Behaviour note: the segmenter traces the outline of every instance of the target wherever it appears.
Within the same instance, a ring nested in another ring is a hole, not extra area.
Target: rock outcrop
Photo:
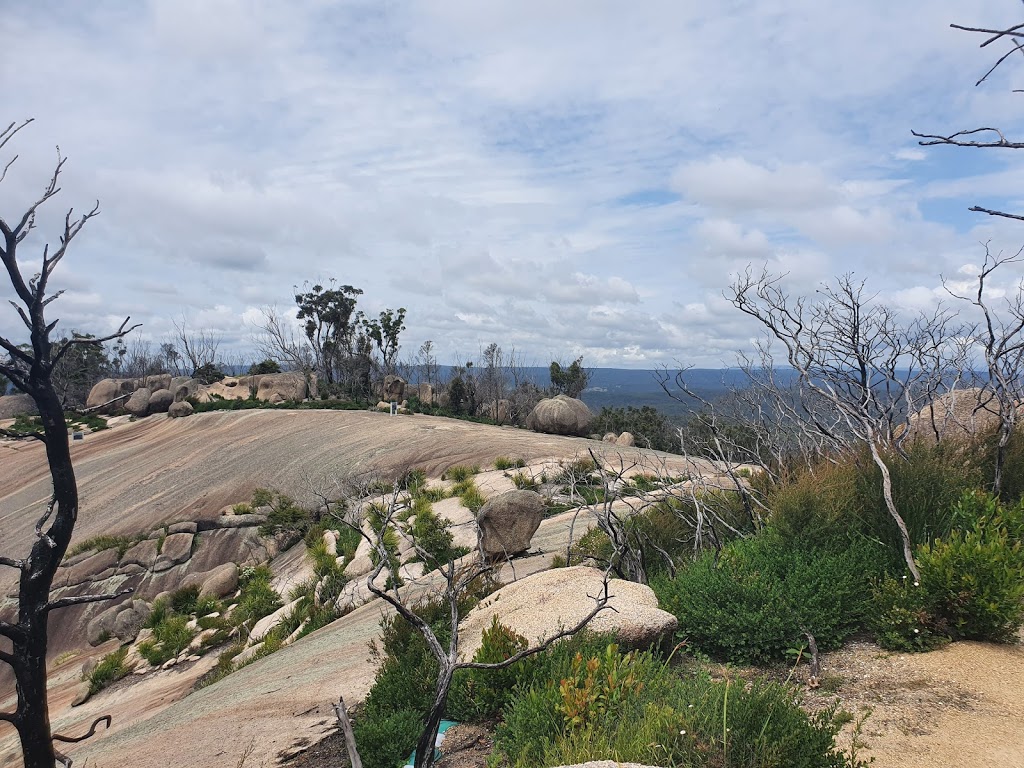
[[[174,396],[169,389],[160,389],[155,391],[150,395],[149,402],[149,414],[162,413],[166,413],[175,400]]]
[[[541,433],[573,436],[584,436],[588,434],[593,415],[589,408],[580,400],[562,394],[552,398],[541,400],[529,415],[526,422],[527,428]]]
[[[151,393],[150,388],[142,387],[135,390],[124,404],[124,409],[133,416],[140,418],[147,416],[149,413],[149,404]]]
[[[594,568],[577,566],[544,571],[507,585],[485,598],[465,618],[460,626],[460,657],[469,660],[480,646],[483,631],[489,627],[494,616],[503,624],[524,637],[531,643],[550,637],[561,629],[574,626],[594,607],[592,596],[601,595],[603,587],[603,571]],[[670,643],[678,623],[675,616],[659,608],[657,597],[649,586],[613,578],[609,583],[609,606],[615,610],[604,609],[587,625],[591,631],[613,633],[624,648],[647,648]]]
[[[397,375],[386,375],[383,382],[381,400],[389,402],[401,402],[405,399],[406,381]]]
[[[167,413],[170,418],[178,418],[190,416],[194,413],[194,408],[188,401],[179,401],[171,404],[168,409]]]
[[[995,430],[999,423],[999,405],[992,393],[978,388],[968,388],[947,393],[938,397],[930,404],[909,418],[909,440],[923,439],[934,443],[940,440],[966,440],[978,434]],[[1018,416],[1022,408],[1018,407]]]
[[[527,550],[534,534],[542,521],[545,508],[544,498],[538,492],[527,490],[513,490],[491,498],[480,509],[477,516],[477,521],[480,531],[480,546],[482,555],[489,559],[501,559],[515,555]]]
[[[38,410],[32,397],[26,394],[13,394],[11,395],[0,396],[0,419],[11,419],[21,415],[38,415]]]

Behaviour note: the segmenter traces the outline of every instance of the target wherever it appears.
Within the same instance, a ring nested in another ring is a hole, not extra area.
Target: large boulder
[[[240,377],[226,377],[219,381],[206,385],[201,386],[195,396],[201,402],[208,402],[216,399],[233,400],[242,400],[247,399],[257,391],[259,376],[242,376]]]
[[[548,638],[562,629],[577,625],[595,605],[593,597],[602,595],[604,574],[601,570],[583,566],[544,571],[504,586],[483,600],[468,614],[460,625],[460,657],[470,660],[480,646],[483,631],[490,626],[494,617],[532,643]],[[615,634],[621,646],[632,649],[670,645],[678,623],[675,616],[659,608],[657,598],[652,589],[645,585],[613,578],[608,586],[610,608],[603,609],[587,624],[590,631]]]
[[[194,410],[193,406],[186,401],[180,401],[172,404],[168,410],[168,416],[171,418],[177,418],[189,416],[193,414]]]
[[[15,394],[11,395],[0,396],[0,419],[12,419],[20,415],[36,415],[38,412],[35,402],[31,396],[26,394]]]
[[[525,551],[529,548],[532,537],[542,521],[545,509],[544,499],[538,492],[527,490],[512,490],[491,498],[480,509],[477,516],[477,521],[480,531],[480,546],[482,555],[488,559],[506,558]]]
[[[124,404],[124,409],[133,416],[140,418],[147,416],[149,412],[149,404],[151,392],[148,388],[143,387],[135,390]]]
[[[147,376],[139,381],[138,386],[147,388],[152,392],[162,389],[169,389],[172,379],[171,375],[167,373],[160,373]]]
[[[435,399],[433,387],[430,383],[422,382],[417,386],[417,395],[420,402],[428,405],[433,404]]]
[[[181,582],[181,588],[196,586],[200,589],[200,596],[208,595],[219,599],[234,593],[238,585],[238,566],[233,562],[227,562],[208,571],[188,573]]]
[[[203,384],[197,379],[186,376],[173,377],[168,388],[174,397],[174,401],[178,402],[197,395]]]
[[[86,401],[86,408],[95,409],[100,413],[110,413],[114,410],[122,407],[127,398],[116,400],[134,392],[137,387],[136,379],[120,379],[108,378],[100,381],[92,387]]]
[[[405,398],[406,381],[399,376],[391,374],[384,377],[381,400],[389,402],[393,401],[398,402],[402,402]]]
[[[175,400],[174,396],[169,389],[160,389],[155,391],[150,395],[149,402],[149,413],[153,414],[160,413],[166,413]]]
[[[556,397],[542,400],[537,404],[527,418],[526,425],[528,429],[541,433],[575,436],[587,436],[594,415],[587,406],[580,400],[563,395],[557,395]]]
[[[303,374],[295,372],[288,373],[267,374],[252,378],[258,378],[256,397],[260,400],[271,403],[279,403],[287,401],[303,401],[307,396],[307,383]]]
[[[922,409],[909,417],[909,440],[923,439],[932,443],[941,440],[954,441],[964,441],[978,434],[995,430],[999,423],[999,405],[993,393],[979,388],[967,388],[946,393],[938,397]],[[1018,417],[1024,414],[1024,408],[1018,405]]]

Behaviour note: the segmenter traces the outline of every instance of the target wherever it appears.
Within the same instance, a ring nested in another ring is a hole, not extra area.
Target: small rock
[[[72,707],[78,706],[85,703],[90,697],[90,682],[84,681],[76,687],[74,697],[71,703]]]

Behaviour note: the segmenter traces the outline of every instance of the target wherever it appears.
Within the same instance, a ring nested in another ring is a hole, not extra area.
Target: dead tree
[[[442,581],[440,598],[449,606],[450,624],[450,641],[444,645],[431,627],[416,611],[415,585],[401,586],[396,573],[382,579],[385,569],[396,567],[393,552],[389,550],[386,534],[387,530],[399,530],[398,520],[407,502],[406,489],[397,481],[392,491],[384,496],[378,505],[376,519],[367,527],[360,518],[343,515],[339,519],[354,530],[369,544],[377,564],[365,579],[368,591],[383,600],[421,634],[438,665],[438,673],[433,700],[416,746],[414,768],[431,768],[434,763],[434,747],[454,676],[461,669],[495,670],[504,668],[547,649],[555,641],[578,633],[601,611],[608,608],[610,572],[606,570],[601,593],[591,596],[595,604],[580,621],[500,662],[486,663],[459,660],[460,602],[478,580],[493,573],[495,565],[473,555],[468,555],[458,562],[437,563],[436,572]],[[329,508],[354,510],[359,507],[352,500],[365,497],[368,485],[380,485],[374,480],[367,482],[368,477],[349,478],[341,499],[331,499],[319,491],[320,500]],[[426,563],[433,559],[405,530],[402,534],[410,541],[418,556]]]
[[[46,309],[62,292],[48,293],[48,281],[70,245],[88,221],[99,213],[98,202],[89,212],[77,216],[69,209],[57,248],[44,247],[39,272],[26,280],[17,258],[17,248],[35,228],[37,210],[59,192],[58,181],[66,159],[58,152],[56,167],[42,194],[17,219],[0,218],[0,232],[3,238],[0,257],[17,298],[11,302],[28,332],[27,346],[0,336],[0,347],[7,355],[0,359],[0,374],[10,380],[17,389],[33,397],[43,429],[25,436],[4,432],[5,436],[40,440],[44,445],[52,481],[52,496],[35,524],[35,537],[27,557],[0,557],[0,565],[17,570],[19,577],[17,619],[0,621],[0,635],[10,643],[10,650],[0,650],[0,661],[11,666],[16,680],[17,704],[14,712],[0,712],[0,720],[13,724],[19,735],[25,768],[53,768],[56,758],[48,712],[46,663],[48,620],[51,611],[69,606],[111,599],[119,595],[89,594],[50,600],[53,577],[68,547],[79,511],[78,489],[70,455],[68,436],[62,405],[51,378],[56,365],[78,345],[96,346],[122,337],[134,328],[125,320],[114,334],[98,338],[77,336],[55,343],[50,340],[58,321],[45,319]],[[0,130],[0,150],[32,120]],[[1,181],[18,157],[13,157],[0,174]]]
[[[820,441],[823,449],[842,451],[856,445],[866,446],[880,474],[885,505],[899,531],[905,560],[916,581],[919,577],[910,534],[893,498],[889,461],[904,455],[903,445],[909,434],[909,418],[921,405],[920,393],[934,393],[941,385],[947,366],[947,341],[964,333],[956,324],[956,316],[943,309],[905,324],[891,308],[875,303],[862,282],[848,275],[820,289],[815,301],[789,295],[781,286],[781,277],[764,272],[756,277],[749,269],[733,282],[726,296],[736,308],[758,321],[785,350],[787,364],[794,370],[797,402],[804,430]]]
[[[986,243],[984,260],[977,278],[977,290],[970,296],[956,293],[944,279],[943,284],[952,297],[975,306],[983,318],[973,337],[983,352],[987,375],[983,383],[983,396],[979,399],[978,408],[994,408],[998,415],[998,431],[992,489],[997,496],[1001,490],[1003,470],[1008,445],[1019,420],[1021,403],[1024,399],[1024,280],[1017,285],[1016,293],[1006,295],[1003,312],[997,311],[990,298],[985,295],[986,285],[995,271],[1002,265],[1019,262],[1024,249],[1019,250],[1012,256],[992,255]]]
[[[979,127],[946,134],[931,134],[912,131],[912,135],[919,139],[919,144],[923,146],[945,145],[959,147],[1002,149],[1024,149],[1024,142],[1007,139],[1002,130],[994,127]],[[1019,24],[1003,29],[996,29],[981,27],[970,27],[951,23],[951,28],[986,35],[979,47],[986,48],[996,42],[1008,42],[1009,47],[974,85],[979,87],[1011,56],[1018,53],[1024,56],[1024,24]],[[1024,215],[974,205],[969,211],[983,213],[994,216],[1024,221]],[[1013,93],[1022,93],[1021,89],[1015,89]]]

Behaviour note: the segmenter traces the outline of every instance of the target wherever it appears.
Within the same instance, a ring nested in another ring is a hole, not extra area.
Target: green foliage
[[[417,512],[410,529],[411,534],[416,544],[426,552],[425,564],[428,570],[444,565],[459,558],[468,553],[466,548],[453,546],[453,537],[450,529],[451,525],[450,521],[437,517],[426,502],[426,507],[422,508]]]
[[[714,657],[732,661],[762,663],[781,660],[787,648],[801,644],[805,628],[814,635],[821,650],[835,648],[860,625],[866,612],[871,578],[882,573],[886,557],[882,548],[865,539],[851,540],[842,548],[829,549],[801,546],[768,532],[752,538],[727,543],[717,558],[707,553],[680,571],[675,579],[655,578],[651,583],[663,607],[679,618],[679,633],[695,647]]]
[[[275,496],[275,492],[269,489],[263,488],[255,488],[252,494],[251,503],[252,508],[257,508],[271,505]]]
[[[892,554],[893,563],[902,562],[902,540],[884,502],[880,473],[866,450],[839,457],[836,463],[822,462],[811,471],[797,470],[787,482],[767,490],[772,526],[788,539],[793,538],[815,544],[828,545],[830,541],[842,541],[851,536],[862,535],[885,542]],[[964,460],[963,448],[953,445],[931,446],[922,441],[908,446],[908,457],[888,456],[887,461],[892,479],[894,500],[915,545],[948,535],[953,525],[952,508],[964,492],[980,486],[981,474],[978,465]]]
[[[118,536],[102,535],[90,538],[81,542],[68,550],[66,557],[71,557],[89,551],[99,552],[114,548],[118,549],[118,559],[122,558],[127,550],[147,538],[142,533],[134,536]]]
[[[533,660],[528,658],[501,669],[480,670],[476,669],[462,670],[456,674],[450,691],[447,712],[450,718],[460,721],[480,721],[496,717],[511,697],[513,690]],[[482,634],[481,646],[474,655],[473,661],[480,663],[500,663],[528,647],[527,639],[501,624],[495,614],[491,625]]]
[[[448,468],[442,476],[442,480],[450,480],[455,483],[460,483],[469,479],[480,472],[480,467],[476,465],[471,466],[465,465],[455,465]]]
[[[153,630],[153,638],[139,644],[138,651],[150,664],[157,666],[176,656],[188,646],[195,634],[193,630],[188,627],[189,617],[168,610],[160,615],[160,619],[154,622],[151,614],[149,625]]]
[[[512,481],[516,488],[520,490],[536,490],[539,486],[539,485],[535,478],[522,472],[517,472],[512,477]]]
[[[255,375],[274,374],[281,373],[281,367],[275,360],[268,358],[256,363],[252,364],[248,370],[249,375]]]
[[[192,374],[192,378],[197,379],[205,385],[209,385],[224,379],[226,375],[215,363],[211,362],[202,365],[195,369]]]
[[[200,587],[197,585],[193,586],[180,588],[171,594],[169,600],[170,609],[178,614],[189,615],[196,613],[196,609],[198,602]]]
[[[583,356],[580,356],[569,365],[564,367],[555,360],[549,365],[549,373],[551,384],[551,389],[554,394],[563,394],[576,399],[588,387],[590,372],[582,367]]]
[[[243,502],[241,503],[237,503],[232,506],[232,511],[235,515],[239,515],[252,514],[254,510],[252,506],[248,503]]]
[[[494,461],[494,466],[496,470],[500,470],[519,469],[525,467],[526,463],[524,459],[520,458],[510,458],[506,456],[499,456]]]
[[[88,677],[90,696],[129,674],[133,670],[124,663],[129,650],[127,645],[103,657]]]
[[[571,485],[590,484],[593,480],[592,475],[597,469],[597,465],[590,457],[585,457],[576,459],[563,466],[559,474],[555,477],[554,482],[566,485]]]
[[[356,741],[364,768],[395,768],[404,764],[405,759],[414,749],[423,727],[423,715],[416,710],[408,709],[398,709],[382,715],[371,715],[367,713],[360,717],[354,727]]]
[[[426,487],[421,489],[420,496],[431,502],[436,502],[448,498],[448,491],[444,488],[439,486],[437,487]]]
[[[283,605],[280,597],[270,584],[271,576],[270,570],[265,566],[244,569],[240,577],[240,584],[241,594],[233,616],[234,620],[240,625],[244,624],[251,628],[257,621],[273,612]]]
[[[921,583],[934,607],[935,614],[947,624],[954,639],[965,639],[1012,642],[1024,621],[1024,552],[1019,538],[1012,537],[998,516],[988,521],[980,521],[967,531],[953,530],[946,539],[937,539],[933,544],[920,547],[915,554],[921,573]]]
[[[292,498],[282,494],[276,494],[270,504],[271,510],[268,514],[267,521],[260,526],[260,533],[264,535],[272,535],[283,532],[294,532],[304,536],[314,522],[312,512],[296,504]]]
[[[467,480],[453,488],[453,495],[459,495],[461,498],[461,504],[475,514],[479,511],[486,501],[486,499],[472,480]],[[460,492],[456,494],[456,487]]]
[[[631,432],[638,446],[674,453],[680,453],[680,440],[675,428],[668,420],[665,414],[651,406],[647,405],[638,408],[633,406],[621,407],[603,407],[592,422],[591,429],[598,434]]]
[[[886,576],[875,585],[872,591],[872,600],[867,619],[867,625],[874,635],[878,644],[886,649],[900,651],[928,651],[949,643],[949,629],[934,615],[927,592],[906,576],[899,578]]]
[[[649,653],[620,653],[614,644],[595,654],[577,653],[554,677],[518,687],[497,731],[496,752],[516,768],[572,764],[601,759],[658,765],[838,768],[852,763],[834,747],[834,737],[839,728],[834,707],[810,716],[802,710],[793,688],[759,679],[750,684],[714,680],[702,669],[680,676]]]

